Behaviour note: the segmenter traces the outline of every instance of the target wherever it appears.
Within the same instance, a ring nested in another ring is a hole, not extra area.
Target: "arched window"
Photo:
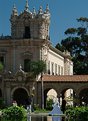
[[[26,72],[30,72],[30,61],[32,60],[28,59],[25,59],[24,62],[24,71]]]

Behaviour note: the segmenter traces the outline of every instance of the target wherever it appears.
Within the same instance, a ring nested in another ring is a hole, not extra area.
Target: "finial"
[[[18,15],[18,14],[15,4],[13,6],[13,10],[12,15]]]
[[[46,9],[46,13],[49,13],[49,5],[47,3]]]
[[[22,70],[22,66],[21,63],[19,69]]]
[[[35,6],[33,9],[33,15],[36,15]]]
[[[40,6],[39,10],[39,14],[43,14],[42,6]]]
[[[22,69],[22,65],[20,64],[18,73],[19,72],[25,73],[24,72]]]
[[[25,11],[27,11],[28,13],[29,9],[28,0],[26,0]]]
[[[15,3],[13,6],[13,9],[16,9]]]

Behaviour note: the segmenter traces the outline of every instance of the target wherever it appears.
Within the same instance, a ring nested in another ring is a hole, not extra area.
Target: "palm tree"
[[[37,78],[35,77],[38,76],[40,73],[41,75],[41,107],[43,110],[44,106],[44,94],[43,87],[43,83],[42,76],[44,71],[45,73],[46,69],[46,64],[43,60],[40,60],[36,61],[31,61],[33,62],[29,63],[30,71],[28,75],[31,75],[32,80],[33,79]]]
[[[32,78],[37,78],[35,77],[42,73],[46,71],[46,65],[44,61],[43,60],[39,60],[37,61],[31,61],[28,65],[29,69],[30,67],[30,72],[29,70],[28,74],[31,75]]]

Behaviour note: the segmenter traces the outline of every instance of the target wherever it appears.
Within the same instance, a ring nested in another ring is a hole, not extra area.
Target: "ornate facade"
[[[55,75],[73,75],[73,63],[71,60],[69,53],[63,53],[52,46],[50,39],[49,31],[50,23],[50,13],[48,5],[46,7],[45,11],[43,11],[41,5],[38,12],[37,13],[33,7],[33,11],[32,13],[29,9],[28,1],[26,0],[26,3],[24,11],[19,14],[15,6],[16,5],[14,5],[10,19],[11,25],[11,37],[4,37],[0,39],[0,60],[4,66],[4,72],[0,83],[1,95],[4,99],[6,104],[11,104],[12,100],[19,100],[21,99],[21,97],[18,99],[16,95],[17,94],[18,95],[21,93],[23,97],[24,97],[24,95],[26,100],[27,96],[31,94],[32,88],[34,85],[34,81],[30,79],[29,80],[27,84],[26,82],[27,78],[26,76],[27,68],[27,63],[31,61],[41,60],[45,61],[46,65],[47,65],[46,74]],[[37,102],[37,80],[35,84],[35,90],[36,94],[35,102]],[[23,105],[23,101],[18,101],[19,104],[21,102]],[[22,100],[25,101],[24,99]]]

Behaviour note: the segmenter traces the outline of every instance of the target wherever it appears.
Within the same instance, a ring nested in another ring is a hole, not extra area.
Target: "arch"
[[[88,104],[88,87],[83,89],[82,89],[79,94],[79,98],[80,104],[81,105],[87,106]]]
[[[29,95],[28,90],[26,88],[22,87],[17,87],[13,89],[11,94],[12,96],[12,100],[15,100],[16,101],[18,105],[25,105],[26,107]]]
[[[76,91],[75,87],[71,84],[72,85],[66,84],[68,85],[64,85],[60,87],[60,93],[67,90],[68,89],[73,89],[75,93]]]
[[[58,91],[54,89],[56,88],[52,88],[46,87],[48,88],[44,89],[44,108],[46,108],[46,106],[47,94],[51,89],[55,90],[56,93]]]
[[[88,88],[88,85],[87,84],[80,86],[77,90],[78,96],[80,92],[85,89]]]
[[[83,89],[88,88],[88,85],[85,83],[80,83],[76,82],[78,83],[74,82],[76,83],[70,82],[57,83],[59,82],[55,83],[57,82],[51,82],[49,83],[44,83],[44,99],[46,100],[47,95],[46,97],[48,90],[52,89],[56,90],[57,94],[58,94],[58,98],[61,106],[62,104],[62,99],[64,98],[64,94],[66,90],[71,89],[73,90],[73,95],[72,93],[73,99],[73,106],[78,106],[80,102],[78,101],[80,101],[79,98],[80,91],[85,90]],[[86,105],[88,105],[87,102]]]
[[[57,97],[57,93],[54,89],[50,89],[47,93],[47,97],[50,98],[56,98]]]
[[[53,89],[57,92],[58,92],[59,88],[60,87],[57,88],[55,84],[56,83],[52,84],[44,84],[44,92],[45,90],[50,91],[48,90]]]
[[[56,86],[56,83],[54,83],[48,84],[50,83],[44,85],[44,90],[51,89],[57,90],[56,91],[58,94],[58,98],[63,91],[64,89],[64,91],[68,89],[73,89],[76,94],[77,91],[76,86],[72,85],[72,83],[68,84],[65,83],[63,84],[58,85],[58,82]]]
[[[66,101],[66,105],[71,106],[76,106],[77,104],[76,100],[77,102],[77,95],[75,91],[71,88],[67,88],[65,89],[60,93],[62,101],[63,101],[64,98]]]

